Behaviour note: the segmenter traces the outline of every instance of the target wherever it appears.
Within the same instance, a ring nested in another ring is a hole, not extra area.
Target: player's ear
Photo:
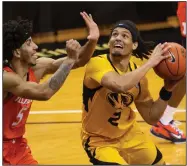
[[[107,43],[110,48],[110,42]]]
[[[133,45],[133,50],[136,50],[138,46],[138,42],[134,42]]]
[[[13,49],[13,55],[18,58],[20,58],[20,50],[19,49],[15,49],[14,51]]]

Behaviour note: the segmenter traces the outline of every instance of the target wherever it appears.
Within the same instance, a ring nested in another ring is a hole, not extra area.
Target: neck
[[[112,56],[110,53],[110,58],[113,65],[120,70],[120,71],[125,72],[128,70],[128,66],[131,55],[125,56]]]
[[[29,65],[19,60],[20,59],[13,58],[10,64],[13,70],[19,75],[20,75],[20,77],[24,78],[27,74],[28,73]]]

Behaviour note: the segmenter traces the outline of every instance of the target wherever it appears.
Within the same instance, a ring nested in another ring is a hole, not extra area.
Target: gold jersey
[[[92,58],[87,65],[84,78],[83,85],[83,102],[82,125],[82,133],[88,134],[92,136],[97,135],[110,138],[116,138],[120,137],[125,134],[135,121],[135,113],[130,106],[140,93],[141,89],[140,87],[140,83],[135,86],[131,89],[124,93],[116,93],[102,86],[101,85],[101,80],[104,75],[108,72],[113,71],[119,74],[125,74],[120,71],[114,66],[110,60],[109,55],[104,54],[96,57]],[[130,61],[127,72],[131,72],[137,68],[136,64]]]

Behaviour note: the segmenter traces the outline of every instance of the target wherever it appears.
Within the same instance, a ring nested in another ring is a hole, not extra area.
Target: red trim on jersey
[[[186,37],[186,2],[178,2],[178,5],[177,14],[180,26],[181,34],[183,37]]]

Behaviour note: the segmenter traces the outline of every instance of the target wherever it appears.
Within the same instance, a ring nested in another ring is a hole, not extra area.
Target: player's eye
[[[119,34],[117,32],[113,32],[112,35],[113,36],[115,37]]]
[[[31,40],[27,40],[26,44],[29,46],[31,45]]]
[[[128,38],[130,37],[126,34],[121,35],[124,37],[122,38]]]

